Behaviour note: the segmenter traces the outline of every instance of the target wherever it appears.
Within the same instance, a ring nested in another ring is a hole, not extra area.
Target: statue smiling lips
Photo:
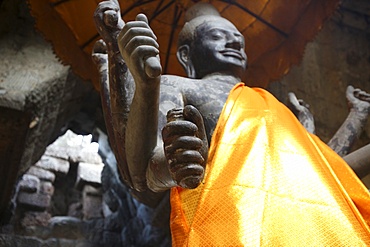
[[[188,12],[187,22],[180,34],[177,55],[189,78],[160,74],[159,57],[159,46],[145,16],[139,14],[135,21],[126,23],[117,37],[118,45],[107,45],[108,54],[116,54],[117,60],[109,74],[109,84],[116,83],[117,88],[127,89],[129,114],[124,123],[124,152],[117,150],[128,164],[122,169],[135,190],[161,192],[171,188],[171,230],[173,246],[244,246],[302,246],[339,245],[364,246],[370,242],[370,233],[368,225],[370,221],[369,194],[344,161],[317,138],[307,132],[292,113],[265,90],[246,87],[240,80],[246,68],[247,60],[244,50],[244,38],[232,23],[219,16],[215,9],[206,4],[198,4]],[[118,2],[101,2],[96,13],[97,19],[106,14],[107,6],[117,8]],[[123,79],[116,81],[110,75],[114,66],[122,66]],[[123,59],[117,55],[118,46]],[[345,186],[352,188],[346,192]]]

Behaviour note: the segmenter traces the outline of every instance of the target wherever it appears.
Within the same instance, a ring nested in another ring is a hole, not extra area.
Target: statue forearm
[[[370,174],[370,144],[369,144],[365,146],[343,157],[343,158],[353,170],[357,175],[360,179],[361,179]]]
[[[356,109],[352,108],[349,114],[346,119],[330,141],[329,140],[328,144],[335,152],[341,156],[348,154],[354,142],[358,137],[361,133],[366,123],[368,117],[368,113],[364,112],[357,111]]]
[[[157,145],[158,131],[159,91],[159,81],[150,85],[145,85],[136,89],[133,101],[131,105],[131,109],[128,120],[127,125],[125,143],[126,141],[126,151],[127,161],[134,188],[139,191],[147,189],[146,178],[146,172],[149,161],[152,157],[154,150]],[[146,84],[136,82],[137,84]]]
[[[113,130],[113,134],[109,138],[114,141],[117,150],[115,154],[117,161],[117,166],[123,179],[130,187],[133,186],[132,175],[131,177],[126,159],[126,150],[125,139],[126,127],[134,90],[134,84],[129,75],[127,67],[118,50],[117,44],[110,46],[108,50],[109,58],[109,84],[110,100],[111,118]]]

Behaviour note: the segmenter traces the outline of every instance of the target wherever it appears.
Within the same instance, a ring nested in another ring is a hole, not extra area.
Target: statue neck
[[[238,77],[237,76],[223,73],[211,73],[213,74],[209,74],[203,77],[202,80],[212,81],[213,82],[217,82],[221,83],[225,85],[235,86],[236,84],[241,82],[241,79]]]

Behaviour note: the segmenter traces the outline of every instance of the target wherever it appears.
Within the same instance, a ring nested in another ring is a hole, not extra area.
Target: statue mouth
[[[242,54],[242,53],[236,50],[227,49],[227,50],[220,51],[220,53],[224,56],[229,56],[237,58],[243,61],[245,60],[245,58]]]

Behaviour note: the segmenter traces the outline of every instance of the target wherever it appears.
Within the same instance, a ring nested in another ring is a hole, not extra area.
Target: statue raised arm
[[[359,89],[355,89],[351,86],[347,87],[346,95],[350,111],[346,119],[338,130],[328,143],[328,145],[346,161],[358,176],[361,179],[370,173],[370,164],[368,161],[368,151],[370,147],[369,145],[366,146],[349,154],[350,151],[355,141],[359,136],[361,134],[366,123],[370,112],[370,95],[364,91]],[[301,99],[297,99],[294,93],[290,92],[288,95],[288,101],[287,105],[307,131],[314,134],[315,128],[313,115],[309,110],[309,105]]]
[[[125,131],[127,120],[134,91],[134,85],[133,80],[121,55],[118,48],[117,37],[124,25],[120,12],[119,5],[117,0],[100,2],[94,14],[94,18],[97,29],[104,41],[100,41],[94,46],[93,56],[95,62],[100,70],[105,67],[108,71],[105,73],[101,71],[101,85],[100,89],[103,109],[109,141],[116,158],[119,171],[124,181],[128,186],[132,187],[133,183],[128,169],[125,152]],[[102,47],[105,47],[103,51]]]
[[[150,170],[148,173],[150,184],[153,190],[161,190],[170,188],[178,184],[184,187],[194,187],[193,182],[182,181],[191,178],[181,176],[184,164],[188,171],[195,166],[196,173],[189,176],[197,181],[195,186],[199,184],[204,174],[204,169],[199,170],[197,166],[203,167],[205,160],[198,151],[203,141],[197,137],[204,136],[198,132],[204,132],[203,121],[199,122],[198,126],[190,121],[188,111],[184,111],[184,116],[183,120],[167,124],[165,129],[166,151],[164,148],[161,133],[163,127],[163,121],[159,124],[159,112],[160,104],[163,103],[160,97],[160,86],[161,76],[153,76],[152,69],[148,69],[152,64],[148,63],[148,58],[152,57],[159,59],[158,52],[159,54],[158,46],[155,35],[150,28],[144,15],[138,15],[136,21],[129,22],[124,27],[119,37],[119,45],[122,54],[129,67],[135,81],[136,87],[134,98],[131,107],[127,128],[126,145],[127,143],[126,151],[130,172],[134,177],[134,182],[139,181],[134,188],[144,188],[148,185],[145,175],[150,164]],[[174,135],[186,136],[187,140],[185,145],[174,141]],[[189,165],[183,163],[182,156],[191,157],[193,164]],[[185,108],[184,103],[181,99],[175,100],[176,107]],[[174,87],[173,93],[181,94],[178,88]],[[191,116],[198,110],[190,108]],[[177,127],[182,133],[173,134]],[[188,139],[193,139],[196,144],[189,146],[193,141]],[[175,148],[173,142],[181,146]],[[154,170],[158,175],[152,176]],[[169,146],[175,150],[169,150]],[[166,92],[162,92],[164,97]],[[201,117],[198,113],[198,118]]]
[[[314,118],[312,114],[309,109],[309,105],[303,100],[301,99],[297,99],[296,95],[292,92],[288,92],[288,100],[287,104],[288,108],[292,111],[299,121],[305,128],[309,133],[315,134],[315,129]]]
[[[337,153],[341,156],[348,154],[354,142],[359,136],[362,132],[369,116],[370,110],[370,94],[369,94],[362,90],[353,88],[353,86],[348,86],[346,91],[346,95],[348,103],[350,109],[349,113],[347,117],[341,126],[335,134],[327,144]]]

